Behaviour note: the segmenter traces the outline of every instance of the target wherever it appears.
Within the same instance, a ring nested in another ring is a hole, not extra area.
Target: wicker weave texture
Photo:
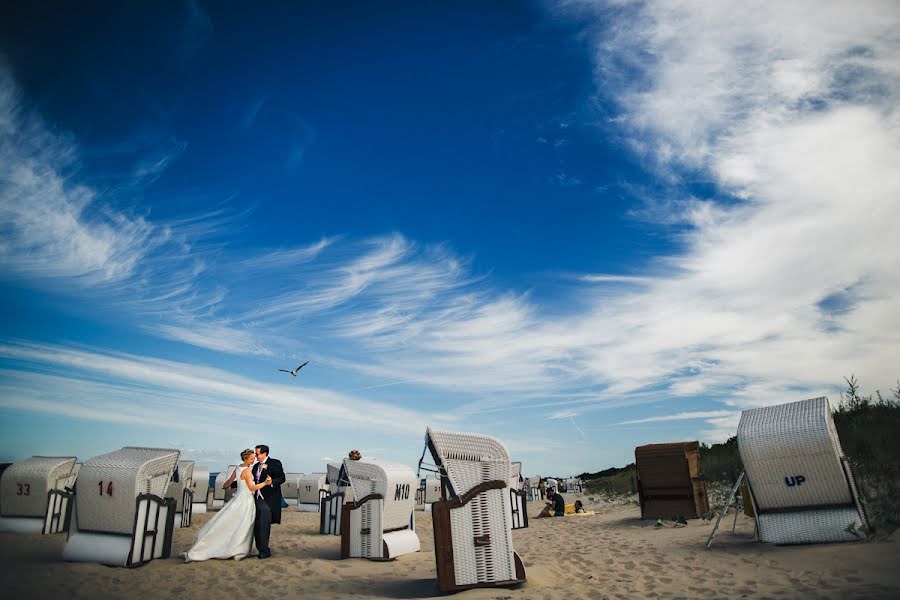
[[[511,530],[508,489],[493,489],[478,495],[465,506],[450,511],[451,533],[453,541],[454,571],[457,585],[469,585],[484,583],[507,581],[516,579]],[[474,538],[488,536],[489,545],[476,545]]]
[[[841,464],[842,454],[827,399],[825,397],[744,411],[739,422],[737,436],[739,451],[747,473],[757,506],[762,511],[805,506],[847,504],[854,502]]]
[[[492,437],[480,435],[437,431],[430,428],[426,432],[439,456],[439,461],[443,468],[449,481],[457,495],[461,496],[477,485],[486,481],[497,480],[508,482],[511,477],[512,469],[508,452],[501,442]]]
[[[135,500],[138,494],[147,492],[163,498],[180,454],[178,450],[168,449],[126,447],[119,450],[92,458],[84,463],[78,477],[78,493],[76,497],[78,529],[101,532],[132,534],[135,516]]]
[[[762,514],[758,516],[759,535],[761,541],[780,545],[855,541],[861,538],[862,534],[853,534],[850,530],[858,531],[863,527],[860,517],[855,507],[795,512]]]
[[[325,482],[326,478],[326,474],[322,473],[314,473],[312,474],[302,475],[296,479],[298,503],[305,504],[314,504],[318,506],[320,499],[320,495],[319,490],[328,490]]]
[[[373,493],[382,495],[384,499],[383,528],[390,529],[409,525],[411,516],[415,508],[415,491],[419,485],[414,470],[406,465],[370,460],[354,460],[345,459],[345,468],[350,480],[354,498],[362,498]]]
[[[55,489],[63,489],[69,481],[76,461],[76,457],[54,457],[35,456],[14,463],[5,469],[0,480],[0,503],[3,517],[45,517],[48,491]]]

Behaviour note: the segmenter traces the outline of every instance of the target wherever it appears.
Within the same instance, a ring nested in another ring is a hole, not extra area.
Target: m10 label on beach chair
[[[170,552],[176,509],[176,500],[165,496],[180,454],[178,450],[130,447],[89,459],[81,468],[68,540],[63,550],[63,560],[86,562],[96,562],[113,566],[137,566],[156,558],[167,558]]]

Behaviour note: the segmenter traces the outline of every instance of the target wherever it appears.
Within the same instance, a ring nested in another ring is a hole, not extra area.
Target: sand
[[[900,598],[900,534],[879,542],[777,547],[753,541],[753,521],[740,514],[735,533],[731,533],[731,519],[724,523],[711,550],[704,549],[712,525],[696,519],[677,529],[672,523],[656,529],[653,521],[641,521],[636,505],[592,503],[579,495],[566,495],[569,503],[580,496],[597,515],[530,520],[530,527],[513,532],[514,546],[526,565],[528,583],[512,588],[475,589],[451,595],[455,598],[529,599],[586,598]],[[0,534],[4,596],[8,598],[61,597],[100,599],[105,598],[255,598],[438,598],[430,512],[416,512],[416,524],[423,551],[387,563],[361,559],[339,560],[339,537],[318,535],[318,514],[286,510],[281,526],[273,526],[272,547],[276,555],[270,560],[214,561],[186,564],[174,557],[188,548],[201,525],[213,514],[197,515],[191,528],[175,530],[171,559],[157,560],[135,570],[60,561],[65,535]],[[541,503],[530,503],[529,516],[538,514]]]

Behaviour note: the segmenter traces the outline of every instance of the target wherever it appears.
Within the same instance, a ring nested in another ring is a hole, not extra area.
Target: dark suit
[[[287,480],[280,461],[269,456],[264,464],[268,468],[260,470],[263,463],[256,463],[252,468],[252,472],[255,482],[265,481],[266,476],[272,477],[272,485],[263,487],[254,494],[256,501],[256,520],[254,526],[254,538],[257,549],[261,554],[270,552],[269,546],[270,528],[272,523],[280,524],[282,496],[280,486]],[[258,498],[261,492],[262,498]]]

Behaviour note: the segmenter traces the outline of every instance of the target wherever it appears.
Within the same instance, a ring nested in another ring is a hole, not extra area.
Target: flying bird
[[[288,373],[295,377],[296,377],[298,372],[305,366],[310,362],[308,361],[305,362],[297,367],[292,371],[291,370],[279,369],[279,371]]]

